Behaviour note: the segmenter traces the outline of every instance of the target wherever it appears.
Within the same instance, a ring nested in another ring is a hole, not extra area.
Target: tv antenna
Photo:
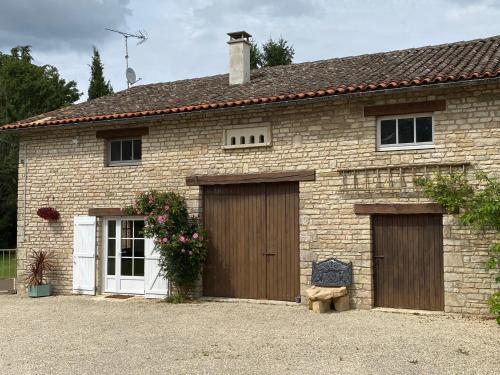
[[[125,40],[125,51],[126,69],[126,73],[127,87],[130,88],[130,86],[136,83],[142,79],[140,78],[136,78],[135,72],[129,65],[128,61],[129,57],[128,50],[128,38],[134,38],[138,39],[137,45],[144,43],[148,38],[147,32],[144,30],[139,30],[134,34],[116,30],[108,28],[104,28],[107,30],[112,32],[117,33],[123,36]]]

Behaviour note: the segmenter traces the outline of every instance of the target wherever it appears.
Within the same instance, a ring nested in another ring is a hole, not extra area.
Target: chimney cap
[[[251,36],[250,34],[245,31],[238,31],[234,32],[231,32],[226,34],[230,37],[230,41],[241,39],[246,39],[248,42],[248,40]]]

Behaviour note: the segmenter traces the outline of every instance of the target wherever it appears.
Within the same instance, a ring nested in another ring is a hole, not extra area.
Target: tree
[[[10,248],[15,247],[16,243],[17,190],[18,149],[17,137],[10,135],[0,135],[0,225],[0,249]]]
[[[281,37],[275,42],[271,37],[267,42],[262,45],[262,51],[255,42],[251,42],[250,57],[250,64],[252,69],[269,66],[288,65],[292,63],[295,52],[293,46],[289,45],[287,41]]]
[[[262,54],[259,47],[257,43],[253,42],[251,42],[250,49],[250,68],[253,69],[257,69],[263,65]]]
[[[88,98],[89,100],[93,99],[113,93],[113,89],[110,83],[110,81],[106,82],[104,78],[103,71],[103,65],[101,61],[99,53],[96,47],[93,47],[93,54],[91,68],[91,73],[90,84],[88,90]]]
[[[76,101],[80,96],[74,81],[67,82],[59,76],[58,70],[54,67],[49,65],[39,66],[32,64],[31,46],[19,46],[12,49],[10,54],[0,53],[0,125],[13,122],[62,107]],[[16,245],[17,186],[18,152],[18,138],[16,134],[6,133],[0,133],[0,248],[9,248]]]

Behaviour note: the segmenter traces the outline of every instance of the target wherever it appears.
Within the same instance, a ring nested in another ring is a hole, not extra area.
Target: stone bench
[[[335,310],[339,312],[349,310],[349,299],[346,287],[323,287],[313,286],[305,291],[309,301],[309,309],[314,312],[321,313],[328,312],[331,308],[332,300],[334,305]]]

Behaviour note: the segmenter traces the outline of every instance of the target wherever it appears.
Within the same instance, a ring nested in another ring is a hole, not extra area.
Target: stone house
[[[159,276],[153,241],[141,237],[141,218],[124,216],[121,208],[131,203],[136,194],[150,189],[178,191],[186,197],[191,211],[200,215],[209,234],[210,251],[200,292],[207,296],[285,300],[296,301],[309,285],[313,262],[333,257],[353,264],[353,283],[349,291],[352,308],[388,307],[446,311],[467,314],[487,314],[486,300],[496,287],[493,274],[483,269],[491,234],[479,234],[459,225],[456,219],[420,195],[414,184],[415,178],[439,171],[479,169],[498,176],[500,168],[500,37],[374,54],[250,70],[248,33],[230,33],[230,74],[165,83],[137,86],[108,96],[75,105],[2,127],[0,131],[14,131],[20,134],[18,226],[18,269],[21,274],[28,254],[33,249],[51,249],[57,254],[57,268],[50,278],[56,293],[107,293],[144,294],[150,298],[168,293],[168,283]],[[61,213],[59,221],[47,222],[36,215],[37,209],[48,204]]]

